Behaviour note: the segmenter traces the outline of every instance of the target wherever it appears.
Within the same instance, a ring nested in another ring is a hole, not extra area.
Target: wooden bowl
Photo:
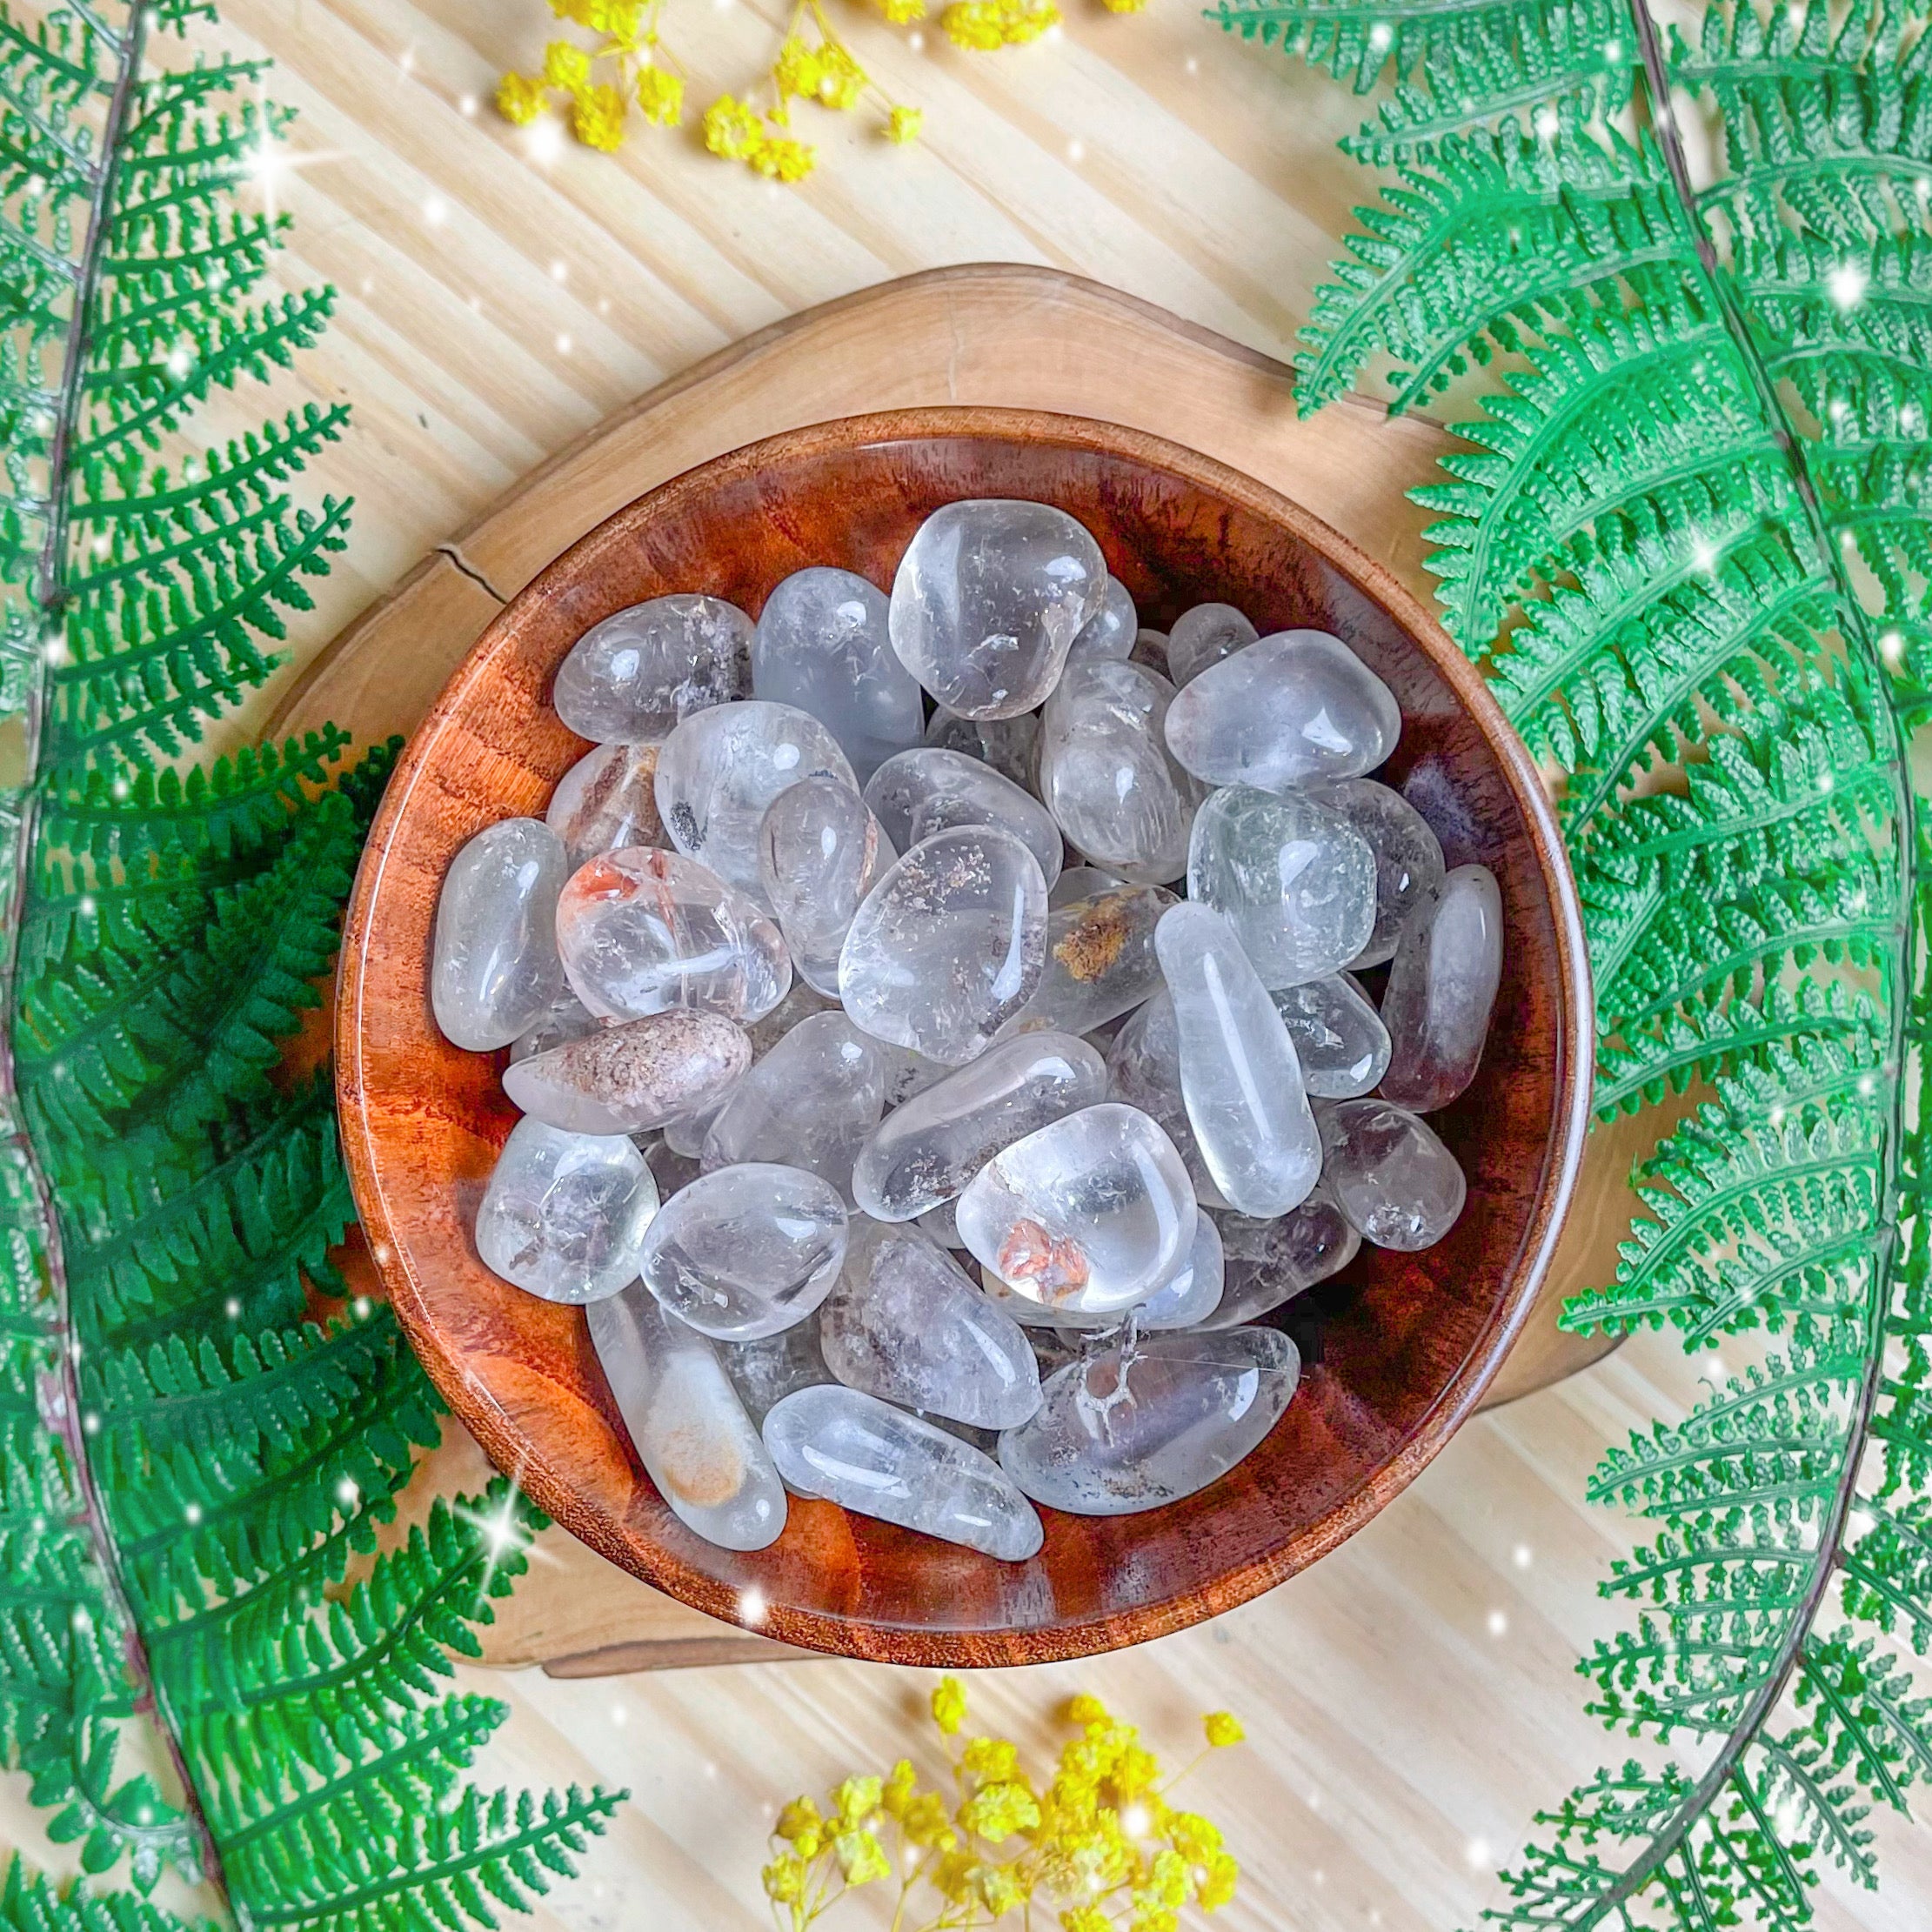
[[[410,744],[374,824],[348,917],[336,1026],[342,1140],[370,1246],[411,1340],[457,1415],[548,1514],[612,1561],[699,1609],[805,1647],[899,1663],[957,1667],[1037,1661],[1109,1649],[1177,1629],[1240,1603],[1329,1552],[1413,1479],[1469,1413],[1514,1338],[1550,1257],[1575,1177],[1588,1102],[1589,997],[1575,895],[1536,771],[1467,658],[1395,580],[1309,513],[1236,472],[1180,447],[1112,425],[1016,411],[959,408],[846,419],[785,434],[704,465],[650,492],[581,539],[513,599],[485,632]],[[456,1050],[432,1024],[427,973],[435,902],[449,860],[482,827],[511,814],[541,815],[555,780],[586,749],[546,705],[553,670],[591,624],[663,592],[703,590],[755,612],[783,576],[810,564],[844,565],[886,588],[917,525],[942,503],[975,496],[1036,498],[1065,507],[1093,531],[1148,624],[1162,627],[1193,602],[1221,598],[1245,610],[1262,631],[1310,625],[1342,636],[1397,693],[1405,730],[1389,769],[1435,825],[1451,865],[1481,860],[1501,880],[1507,932],[1501,990],[1476,1084],[1434,1122],[1468,1174],[1468,1207],[1442,1244],[1414,1256],[1374,1250],[1281,1312],[1307,1363],[1295,1401],[1261,1447],[1211,1487],[1163,1510],[1107,1519],[1045,1512],[1045,1548],[1027,1564],[1009,1564],[813,1501],[793,1501],[781,1540],[758,1554],[719,1550],[691,1534],[661,1501],[632,1452],[578,1309],[545,1303],[498,1279],[478,1259],[471,1227],[491,1169],[517,1117],[498,1085],[502,1058]]]

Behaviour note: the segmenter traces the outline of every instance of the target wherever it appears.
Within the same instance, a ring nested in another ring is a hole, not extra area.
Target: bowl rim
[[[338,955],[334,1040],[338,1129],[352,1193],[371,1257],[406,1336],[434,1386],[491,1458],[553,1521],[619,1568],[693,1608],[760,1635],[831,1655],[896,1664],[955,1668],[1068,1660],[1121,1648],[1186,1628],[1246,1602],[1332,1552],[1414,1481],[1473,1411],[1521,1333],[1551,1262],[1575,1188],[1590,1113],[1592,994],[1579,899],[1542,775],[1478,669],[1422,602],[1384,565],[1300,505],[1227,465],[1168,439],[1120,424],[1047,411],[979,405],[941,405],[839,418],[776,433],[705,461],[656,485],[585,531],[510,598],[483,631],[412,732],[386,786],[359,860]],[[1295,1537],[1294,1542],[1156,1602],[1052,1626],[980,1630],[926,1630],[782,1605],[745,1606],[739,1593],[661,1545],[624,1541],[561,1475],[431,1320],[415,1269],[393,1239],[368,1128],[361,1065],[363,989],[375,928],[371,916],[395,835],[441,729],[461,708],[522,608],[568,585],[589,552],[641,517],[671,511],[720,482],[748,478],[777,461],[895,442],[994,439],[1055,445],[1140,463],[1220,495],[1289,531],[1407,632],[1477,725],[1521,810],[1548,901],[1555,951],[1555,1098],[1546,1144],[1548,1181],[1536,1197],[1498,1314],[1388,1461]]]

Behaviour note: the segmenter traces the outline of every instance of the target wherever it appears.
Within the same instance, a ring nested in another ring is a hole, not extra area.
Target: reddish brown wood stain
[[[613,1561],[699,1609],[815,1648],[909,1664],[971,1666],[1037,1661],[1122,1646],[1229,1609],[1332,1550],[1411,1480],[1470,1412],[1513,1340],[1548,1262],[1574,1180],[1588,1105],[1589,999],[1574,893],[1534,769],[1464,656],[1398,583],[1315,518],[1264,487],[1193,452],[1116,426],[1013,411],[935,410],[844,420],[773,438],[674,478],[592,531],[518,596],[485,632],[409,746],[373,827],[349,915],[337,1019],[343,1142],[371,1248],[409,1334],[454,1410],[544,1509]],[[885,587],[918,522],[942,503],[973,496],[1030,498],[1062,505],[1093,530],[1147,623],[1164,627],[1194,601],[1228,600],[1267,631],[1302,624],[1338,633],[1393,686],[1405,717],[1390,781],[1410,779],[1454,865],[1481,860],[1498,874],[1508,940],[1491,1043],[1475,1086],[1434,1121],[1469,1176],[1469,1206],[1445,1242],[1418,1256],[1367,1250],[1340,1280],[1290,1306],[1314,1358],[1289,1412],[1260,1449],[1210,1488],[1166,1510],[1095,1520],[1045,1511],[1046,1546],[1028,1564],[1007,1564],[817,1503],[795,1501],[780,1541],[749,1555],[706,1546],[673,1518],[636,1462],[578,1312],[528,1297],[482,1267],[470,1230],[491,1165],[516,1117],[498,1084],[502,1057],[461,1053],[436,1032],[426,993],[436,893],[450,859],[482,826],[514,813],[541,813],[552,785],[584,748],[545,703],[553,668],[589,625],[650,595],[703,590],[756,612],[780,578],[810,563],[841,563]]]

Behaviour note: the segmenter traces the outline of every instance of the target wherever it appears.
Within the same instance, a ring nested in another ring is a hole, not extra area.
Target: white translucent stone
[[[1046,927],[1046,886],[1029,849],[1009,833],[979,826],[938,833],[908,851],[882,878],[855,915],[841,951],[839,981],[845,1011],[866,1033],[951,1066],[977,1057],[1030,997],[1041,975]]]
[[[933,513],[915,533],[895,576],[889,609],[892,647],[910,672],[945,707],[962,717],[1003,719],[1037,708],[1054,687],[1073,639],[1100,607],[1106,580],[1105,561],[1093,538],[1066,512],[1046,505],[1006,498],[953,502]]]
[[[741,610],[719,598],[682,593],[655,598],[616,613],[587,631],[560,665],[554,682],[552,704],[569,729],[596,742],[652,743],[664,739],[681,720],[701,710],[743,699],[750,693],[751,620]]]
[[[1370,941],[1349,966],[1359,970],[1392,959],[1402,926],[1422,896],[1443,879],[1446,864],[1440,843],[1426,819],[1400,793],[1372,779],[1358,778],[1310,788],[1308,795],[1323,807],[1346,821],[1369,846],[1376,862],[1376,914]]]
[[[867,1035],[886,1069],[886,1110],[900,1106],[957,1071],[953,1067],[888,1042]]]
[[[836,1380],[825,1364],[819,1342],[819,1314],[816,1313],[778,1334],[750,1341],[718,1344],[719,1360],[753,1423],[759,1425],[775,1403],[799,1388],[829,1384]]]
[[[1189,831],[1203,790],[1168,754],[1161,725],[1174,692],[1165,679],[1140,665],[1101,659],[1070,666],[1044,711],[1039,742],[1040,797],[1071,845],[1101,866],[1133,883],[1160,884],[1180,878],[1187,867]]]
[[[1053,1307],[1100,1314],[1131,1307],[1172,1278],[1193,1243],[1197,1207],[1185,1167],[1168,1137],[1150,1117],[1128,1106],[1104,1102],[1060,1119],[1006,1146],[991,1159],[959,1198],[955,1216],[966,1248],[1017,1292]]]
[[[1064,850],[1060,831],[1042,802],[985,763],[954,751],[922,747],[902,753],[880,766],[866,786],[864,798],[894,846],[901,852],[941,831],[968,826],[988,826],[1010,832],[1032,852],[1049,887],[1059,878]]]
[[[772,907],[799,976],[820,992],[837,997],[839,953],[858,906],[898,856],[894,847],[858,793],[836,778],[806,779],[780,793],[765,812],[759,838],[760,879],[766,902]]]
[[[1108,1098],[1138,1107],[1157,1121],[1180,1153],[1200,1204],[1223,1209],[1229,1206],[1216,1186],[1197,1145],[1183,1098],[1180,1066],[1179,1031],[1172,998],[1163,990],[1126,1020],[1107,1048]]]
[[[602,1018],[634,1019],[681,1006],[712,1010],[743,1023],[756,1019],[776,1006],[790,984],[791,968],[781,935],[755,904],[696,862],[664,851],[637,848],[595,857],[571,877],[557,905],[557,938],[565,974],[582,1004]]]
[[[887,598],[866,578],[842,569],[815,565],[792,573],[773,589],[762,609],[751,645],[754,697],[801,708],[823,723],[836,738],[861,781],[896,752],[921,743],[926,722],[924,699],[918,682],[893,652],[887,635]]]
[[[533,819],[517,818],[490,826],[470,839],[453,858],[439,893],[435,926],[431,980],[432,1008],[438,1027],[453,1045],[471,1051],[488,1051],[508,1045],[537,1022],[564,991],[556,938],[556,906],[569,870],[561,843],[548,827]]]
[[[1226,1328],[1261,1317],[1346,1267],[1360,1250],[1361,1236],[1343,1214],[1324,1181],[1299,1207],[1284,1216],[1264,1221],[1229,1215],[1220,1224],[1227,1259],[1226,1280],[1220,1303],[1205,1322],[1211,1328]]]
[[[663,1134],[665,1146],[680,1159],[699,1166],[705,1140],[723,1106],[721,1101],[716,1105],[678,1116],[665,1125]]]
[[[1140,630],[1138,616],[1132,597],[1116,578],[1108,578],[1100,609],[1075,637],[1067,658],[1068,665],[1091,659],[1126,660],[1133,650]]]
[[[949,1200],[914,1218],[913,1224],[941,1247],[950,1251],[964,1252],[963,1243],[958,1231],[954,1200]]]
[[[630,1134],[658,1127],[681,1114],[715,1104],[738,1083],[752,1062],[750,1041],[741,1027],[715,1013],[675,1009],[590,1033],[513,1063],[504,1073],[505,1093],[521,1111],[557,1127],[585,1134]]]
[[[650,1479],[675,1514],[700,1538],[727,1549],[752,1550],[767,1548],[784,1530],[788,1506],[779,1476],[757,1429],[706,1339],[669,1316],[639,1288],[589,1310],[590,1336],[636,1451]]]
[[[1026,1006],[1006,1026],[1007,1035],[1047,1029],[1086,1035],[1145,1003],[1160,990],[1163,980],[1153,942],[1154,931],[1163,913],[1176,902],[1174,894],[1159,886],[1119,886],[1103,889],[1097,896],[1050,912],[1045,962],[1040,980]]]
[[[794,1324],[818,1307],[837,1279],[846,1249],[847,1214],[837,1193],[821,1178],[790,1166],[759,1163],[723,1168],[702,1175],[663,1205],[645,1241],[638,1269],[647,1287],[672,1314],[705,1334],[727,1341],[757,1340]]]
[[[992,1046],[985,1054],[914,1097],[886,1119],[860,1151],[852,1174],[853,1197],[866,1214],[881,1222],[909,1220],[957,1196],[997,1152],[1052,1121],[1101,1100],[1106,1076],[1101,1058],[1087,1043],[1067,1035],[1048,1032],[1027,1034]]]
[[[984,762],[1004,777],[1026,788],[1033,783],[1034,748],[1039,722],[1037,715],[1030,712],[1006,719],[963,719],[942,707],[937,708],[926,730],[923,740],[927,746],[953,751]]]
[[[1412,1251],[1430,1247],[1450,1230],[1465,1206],[1467,1181],[1455,1158],[1426,1122],[1409,1111],[1378,1099],[1344,1101],[1325,1110],[1321,1123],[1325,1153],[1325,1179],[1347,1217],[1368,1241],[1385,1248]]]
[[[1165,678],[1169,678],[1168,633],[1143,626],[1138,632],[1128,661],[1140,665]]]
[[[1167,744],[1184,767],[1212,785],[1241,784],[1272,792],[1358,775],[1380,766],[1394,749],[1401,729],[1400,710],[1391,691],[1338,639],[1318,631],[1291,631],[1274,634],[1200,672],[1169,706],[1166,724]]]
[[[1270,996],[1293,1040],[1308,1093],[1323,1099],[1358,1098],[1374,1090],[1388,1063],[1391,1041],[1376,1008],[1349,974],[1340,973],[1274,990]]]
[[[563,1131],[526,1117],[513,1129],[498,1158],[479,1208],[475,1231],[478,1252],[486,1266],[504,1279],[548,1300],[582,1305],[615,1294],[637,1277],[643,1247],[659,1203],[655,1182],[644,1158],[626,1136],[595,1136]]]
[[[1236,785],[1211,793],[1195,817],[1188,866],[1189,897],[1226,915],[1265,986],[1276,988],[1330,975],[1358,956],[1374,927],[1376,866],[1368,845],[1346,824],[1302,796],[1277,796]]]
[[[661,747],[655,779],[655,799],[666,833],[679,852],[700,861],[729,884],[762,904],[759,831],[766,808],[785,789],[812,777],[832,777],[859,788],[850,765],[832,734],[815,719],[794,706],[754,700],[699,712],[677,727]]]
[[[1272,1329],[1238,1328],[1218,1334],[1158,1334],[1069,1365],[1047,1379],[1040,1407],[1028,1422],[1001,1435],[999,1463],[1020,1490],[1042,1504],[1080,1514],[1111,1515],[1156,1507],[1198,1492],[1237,1464],[1262,1441],[1287,1407],[1300,1378],[1300,1354],[1289,1337]]]
[[[603,1025],[567,987],[511,1045],[509,1057],[511,1064],[571,1041],[588,1037]]]
[[[765,1055],[738,1084],[709,1128],[701,1153],[705,1171],[750,1163],[779,1163],[816,1174],[850,1201],[854,1158],[879,1122],[885,1107],[887,1066],[878,1044],[858,1030],[841,1012],[807,1017]]]
[[[1106,892],[1124,883],[1118,876],[1090,866],[1082,865],[1064,868],[1049,892],[1049,910],[1055,910]]]
[[[545,819],[563,842],[572,870],[595,855],[620,848],[663,846],[665,834],[656,806],[654,789],[658,745],[612,743],[599,745],[571,767],[557,783]]]
[[[1187,685],[1203,671],[1255,641],[1259,634],[1254,625],[1238,608],[1224,603],[1210,602],[1193,606],[1175,621],[1168,636],[1167,650],[1168,673],[1177,688]]]
[[[1192,1328],[1211,1319],[1222,1301],[1227,1263],[1220,1231],[1213,1216],[1203,1212],[1197,1216],[1194,1239],[1187,1256],[1171,1280],[1155,1290],[1134,1314],[1142,1333]]]
[[[1384,1097],[1414,1111],[1434,1111],[1462,1094],[1474,1079],[1482,1054],[1500,979],[1502,954],[1502,906],[1494,874],[1480,865],[1458,867],[1422,897],[1402,931],[1383,999],[1382,1016],[1393,1044],[1392,1058],[1380,1086]]]
[[[1285,1026],[1227,920],[1207,906],[1189,901],[1176,905],[1162,915],[1155,941],[1175,1011],[1183,1096],[1197,1144],[1220,1193],[1235,1210],[1252,1215],[1282,1214],[1305,1200],[1321,1173],[1321,1144],[1294,1049]]]
[[[765,1417],[764,1437],[774,1462],[786,1481],[851,1510],[1010,1561],[1023,1561],[1038,1553],[1045,1536],[1038,1515],[990,1457],[948,1432],[857,1390],[832,1386],[805,1388],[785,1398]]]
[[[859,1219],[852,1226],[840,1280],[819,1311],[821,1342],[826,1363],[843,1384],[907,1407],[986,1428],[1002,1429],[1025,1421],[1040,1403],[1039,1374],[1030,1347],[1019,1325],[988,1301],[946,1252],[915,1228]]]

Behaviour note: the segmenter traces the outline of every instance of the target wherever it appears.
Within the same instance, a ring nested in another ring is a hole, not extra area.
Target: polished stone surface
[[[766,902],[772,907],[799,976],[817,990],[836,999],[840,948],[859,904],[897,857],[896,849],[859,795],[835,777],[806,779],[780,793],[763,815],[759,837],[760,879]]]
[[[1458,867],[1421,899],[1401,931],[1381,1011],[1392,1043],[1392,1058],[1380,1086],[1385,1097],[1415,1112],[1434,1111],[1458,1097],[1474,1080],[1486,1041],[1501,975],[1503,932],[1501,892],[1492,873],[1481,865]]]
[[[571,767],[558,781],[545,812],[545,821],[562,840],[572,870],[599,853],[625,847],[663,846],[666,840],[653,792],[659,746],[654,744],[612,743],[598,746]]]
[[[1063,861],[1063,841],[1051,814],[1037,797],[986,763],[960,752],[923,745],[901,754],[879,767],[865,788],[865,799],[895,848],[901,852],[935,833],[959,826],[989,826],[1010,832],[1033,852],[1049,888],[1058,879]]]
[[[431,969],[431,1002],[438,1026],[454,1046],[471,1051],[488,1051],[509,1045],[539,1020],[565,990],[556,939],[556,907],[569,870],[561,842],[545,825],[518,817],[488,826],[468,841],[451,861],[438,897]]]
[[[752,1061],[751,1044],[742,1027],[714,1013],[680,1008],[598,1030],[511,1064],[503,1074],[505,1093],[521,1111],[558,1128],[587,1134],[632,1134],[661,1126],[672,1118],[716,1104],[740,1080]]]
[[[1375,1098],[1337,1103],[1324,1109],[1321,1122],[1325,1152],[1324,1178],[1347,1217],[1367,1240],[1384,1248],[1414,1251],[1435,1245],[1456,1221],[1466,1202],[1466,1180],[1459,1163],[1426,1121],[1409,1111]]]
[[[751,619],[733,605],[709,597],[681,593],[656,598],[619,612],[591,628],[566,656],[554,680],[552,702],[565,725],[594,742],[655,743],[665,739],[681,720],[706,707],[720,705],[749,696]]]

